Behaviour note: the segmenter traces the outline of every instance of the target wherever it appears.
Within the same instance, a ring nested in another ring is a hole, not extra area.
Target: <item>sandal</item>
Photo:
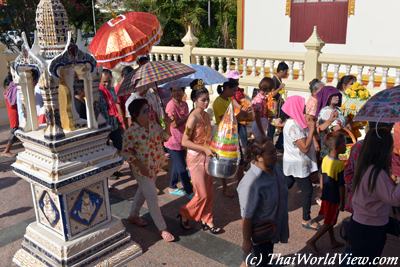
[[[213,234],[218,234],[222,232],[222,228],[214,226],[211,227],[205,223],[201,222],[200,222],[201,224],[201,228],[202,226],[203,231],[207,231],[207,230],[211,232]]]
[[[147,226],[148,224],[145,220],[139,217],[128,217],[127,219],[129,223],[134,224],[138,226],[143,227]]]
[[[163,240],[167,242],[171,242],[175,241],[175,237],[172,234],[165,230],[161,231],[161,236]]]
[[[320,227],[320,224],[318,223],[306,222],[308,223],[302,223],[302,227],[306,228],[306,229],[318,231]]]
[[[186,219],[186,221],[184,221],[182,215],[180,214],[178,214],[177,217],[178,218],[180,222],[180,226],[185,230],[189,230],[193,228],[191,226],[190,228],[189,222],[190,221]]]

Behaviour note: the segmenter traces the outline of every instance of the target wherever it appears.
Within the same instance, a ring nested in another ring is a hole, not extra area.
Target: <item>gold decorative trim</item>
[[[348,16],[355,15],[355,0],[348,0]]]
[[[291,4],[292,0],[286,0],[286,2],[285,15],[290,17],[291,13]]]

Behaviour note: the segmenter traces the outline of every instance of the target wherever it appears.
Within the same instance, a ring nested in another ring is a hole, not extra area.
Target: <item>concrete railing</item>
[[[240,50],[230,49],[202,48],[196,47],[197,39],[193,34],[189,26],[188,32],[182,40],[184,47],[176,47],[154,46],[151,53],[151,60],[170,59],[179,61],[188,64],[196,64],[205,65],[215,69],[223,74],[231,70],[236,70],[240,72],[242,77],[240,81],[241,86],[248,87],[257,87],[260,80],[265,76],[272,77],[276,69],[277,65],[280,61],[285,61],[289,67],[289,77],[284,81],[290,94],[304,94],[308,93],[308,82],[314,78],[318,78],[328,84],[336,85],[341,76],[351,74],[357,77],[358,81],[363,83],[374,93],[379,90],[394,86],[400,84],[400,58],[377,57],[365,56],[352,56],[332,54],[323,54],[322,49],[325,44],[320,38],[315,27],[311,36],[304,44],[306,51],[305,53],[296,53]]]

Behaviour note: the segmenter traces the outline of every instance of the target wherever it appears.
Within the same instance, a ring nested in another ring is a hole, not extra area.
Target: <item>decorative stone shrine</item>
[[[64,8],[59,0],[41,0],[38,6],[36,19],[38,31],[31,49],[23,33],[24,48],[12,67],[14,81],[18,84],[24,115],[17,136],[23,143],[25,150],[19,153],[15,162],[12,166],[15,174],[29,182],[31,187],[36,217],[36,221],[27,227],[21,249],[14,255],[13,262],[20,266],[121,266],[141,253],[141,248],[132,241],[120,220],[112,216],[108,192],[108,177],[117,170],[123,161],[114,148],[105,144],[110,131],[99,111],[98,87],[101,70],[96,67],[96,60],[89,54],[85,53],[82,44],[72,40],[71,33],[67,31],[67,16]],[[83,83],[86,99],[87,120],[80,119],[74,107],[74,85]],[[35,88],[39,88],[44,104],[46,123],[38,125],[35,95]],[[35,84],[33,73],[39,73],[39,81]]]

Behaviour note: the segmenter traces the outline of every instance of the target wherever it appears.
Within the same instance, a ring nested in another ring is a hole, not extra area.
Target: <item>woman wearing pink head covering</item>
[[[305,109],[305,99],[300,96],[292,96],[287,98],[281,110],[290,118],[286,122],[283,131],[284,143],[283,166],[283,171],[286,176],[297,182],[298,186],[301,191],[302,197],[303,219],[302,226],[308,229],[318,230],[318,224],[312,222],[310,214],[313,191],[312,183],[310,179],[310,175],[318,170],[315,150],[313,142],[313,136],[315,132],[315,121],[311,119],[307,121],[304,113]]]

